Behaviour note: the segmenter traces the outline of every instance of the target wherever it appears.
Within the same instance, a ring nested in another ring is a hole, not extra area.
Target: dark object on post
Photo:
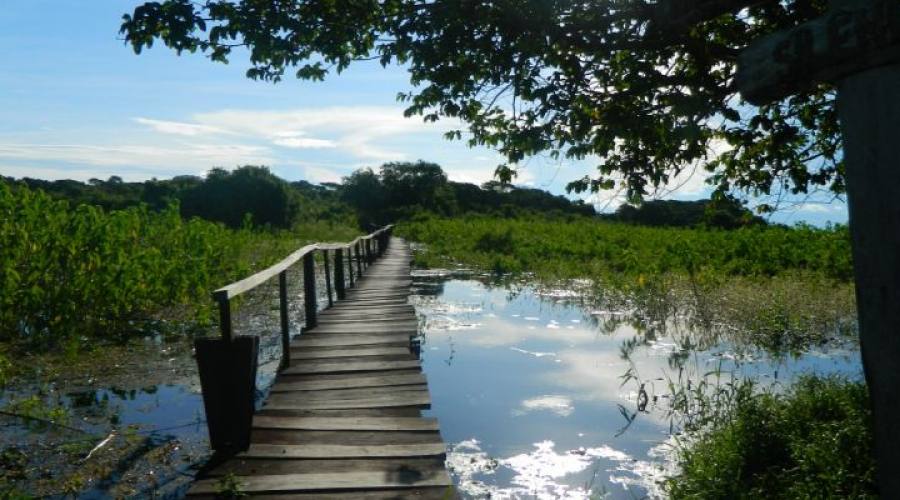
[[[256,387],[257,361],[259,338],[255,336],[238,336],[229,341],[220,339],[201,339],[194,341],[211,448],[217,452],[227,454],[239,452],[247,449],[249,445]]]
[[[317,304],[314,261],[314,253],[308,253],[303,258],[304,293],[305,311],[305,319],[306,329],[311,329],[317,325]]]

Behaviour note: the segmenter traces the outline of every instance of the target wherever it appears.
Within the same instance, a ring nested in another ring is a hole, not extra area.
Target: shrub
[[[871,418],[867,393],[864,383],[833,377],[822,378],[808,376],[800,378],[786,394],[758,393],[739,399],[728,418],[699,436],[695,442],[680,450],[678,460],[681,472],[665,482],[664,487],[673,499],[800,498],[872,498],[877,497],[872,450]]]

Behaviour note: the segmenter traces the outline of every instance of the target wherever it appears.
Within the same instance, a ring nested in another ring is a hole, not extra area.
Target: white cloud
[[[242,164],[271,164],[274,160],[268,148],[243,144],[211,144],[178,143],[164,146],[138,144],[110,145],[64,144],[0,144],[0,159],[27,161],[56,161],[72,164],[117,167],[136,167],[151,171],[165,171],[182,170],[186,167],[206,169],[213,166],[231,167]]]
[[[150,118],[136,117],[133,121],[147,126],[156,131],[161,133],[188,136],[196,136],[206,134],[219,134],[228,133],[225,130],[215,127],[190,123],[149,119]]]
[[[513,415],[521,415],[535,411],[548,411],[565,418],[574,412],[574,406],[571,398],[563,395],[545,395],[521,401],[520,409],[514,410]]]
[[[834,202],[834,204],[824,203],[802,203],[793,208],[799,212],[802,212],[825,214],[831,214],[840,212],[846,209],[846,204]]]
[[[332,148],[336,147],[338,145],[330,140],[306,138],[302,137],[288,137],[272,140],[273,144],[285,147],[299,149],[309,149]]]
[[[401,108],[368,106],[333,107],[270,111],[261,110],[237,109],[195,114],[193,118],[196,124],[229,131],[269,141],[274,144],[290,147],[319,147],[340,148],[359,159],[373,161],[401,160],[409,158],[400,144],[414,135],[425,134],[436,135],[447,127],[437,124],[427,124],[416,118],[404,118]],[[313,133],[326,139],[305,137]]]

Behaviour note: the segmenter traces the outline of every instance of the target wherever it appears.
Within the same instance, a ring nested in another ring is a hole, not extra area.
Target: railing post
[[[290,335],[288,315],[288,310],[289,306],[288,302],[287,279],[287,270],[279,272],[279,296],[280,316],[282,343],[283,352],[280,366],[282,369],[290,365]]]
[[[329,307],[333,306],[332,291],[331,277],[330,264],[328,256],[328,250],[324,248],[323,252],[323,256],[325,275],[326,288],[328,303]]]
[[[222,338],[224,341],[229,342],[232,340],[232,324],[231,317],[230,300],[226,294],[214,295],[219,305],[220,325],[219,325]]]
[[[349,273],[349,284],[353,288],[355,280],[353,268],[353,249],[352,245],[347,245],[347,262]]]
[[[303,256],[304,276],[304,290],[305,312],[305,321],[307,330],[313,328],[317,325],[317,305],[315,277],[314,256],[314,252],[310,252]]]
[[[357,264],[358,278],[362,278],[363,267],[362,267],[361,244],[361,240],[356,242],[355,249],[355,255]]]
[[[343,261],[343,249],[339,248],[335,250],[334,275],[335,290],[337,299],[342,301],[345,297],[345,291]]]

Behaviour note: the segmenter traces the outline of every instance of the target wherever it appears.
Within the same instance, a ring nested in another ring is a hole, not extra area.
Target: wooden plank
[[[369,446],[361,445],[291,445],[251,444],[248,450],[237,455],[240,458],[268,458],[299,459],[308,458],[312,459],[325,458],[333,459],[342,458],[375,458],[408,457],[443,456],[446,452],[446,445],[442,443],[417,443],[409,444]]]
[[[330,418],[318,417],[284,417],[264,416],[256,415],[253,420],[253,428],[289,429],[296,430],[345,430],[368,431],[439,431],[438,421],[434,418],[386,417],[334,417]]]
[[[373,396],[368,398],[333,400],[312,400],[300,398],[284,399],[276,399],[274,393],[264,407],[270,409],[344,409],[401,407],[410,406],[429,407],[431,403],[430,397],[426,391],[412,391],[389,395]]]
[[[450,500],[460,498],[453,486],[443,486],[441,487],[430,487],[398,489],[387,489],[364,491],[352,491],[352,499],[357,500]],[[296,492],[284,494],[265,494],[265,500],[302,500],[306,499],[323,500],[346,500],[348,496],[348,491],[338,493],[328,492]],[[191,498],[200,499],[214,499],[221,498],[211,494],[191,494]]]
[[[297,363],[286,368],[281,372],[287,375],[293,375],[305,373],[333,373],[377,371],[406,370],[412,368],[418,368],[422,365],[417,358],[410,360],[374,361],[333,361],[325,360],[309,361]]]
[[[387,374],[375,375],[357,375],[339,378],[335,377],[317,376],[313,378],[309,378],[293,380],[289,377],[279,379],[269,391],[274,392],[327,390],[349,388],[383,387],[426,384],[426,376],[421,373],[401,373],[395,374],[389,371]]]
[[[364,388],[346,388],[311,391],[279,391],[270,395],[270,400],[275,401],[280,400],[277,398],[300,398],[304,400],[319,400],[330,399],[335,400],[364,398],[385,395],[399,394],[405,391],[427,391],[427,386],[423,384],[397,386],[368,387]]]
[[[373,446],[407,444],[442,443],[440,435],[437,431],[375,431],[335,430],[295,430],[289,429],[253,428],[252,433],[252,444],[302,445],[346,445]]]
[[[382,316],[368,317],[361,315],[352,315],[332,316],[320,318],[319,325],[342,323],[352,324],[357,323],[371,323],[369,322],[381,323],[418,321],[416,316],[406,313],[400,313],[398,314],[391,314]]]
[[[291,348],[314,347],[358,346],[386,345],[409,346],[410,341],[408,332],[398,334],[355,334],[333,335],[302,335],[291,343]]]
[[[383,325],[377,324],[359,325],[337,324],[319,326],[305,333],[301,338],[305,336],[308,338],[315,335],[322,336],[329,336],[339,334],[406,334],[407,336],[418,334],[418,322],[408,322],[410,323],[394,325],[390,324]]]
[[[323,348],[303,348],[291,349],[291,360],[327,359],[332,358],[351,357],[358,357],[365,358],[373,356],[412,356],[408,347],[396,346],[352,347]]]
[[[345,470],[364,470],[389,472],[402,468],[408,470],[419,471],[422,475],[432,474],[445,468],[443,457],[438,456],[421,457],[326,459],[318,459],[286,460],[266,458],[243,458],[235,460],[229,460],[222,464],[216,466],[208,472],[208,476],[221,476],[229,473],[238,475],[306,473],[311,472],[339,472]]]
[[[360,417],[364,416],[379,417],[401,416],[404,417],[421,417],[421,410],[417,407],[392,407],[388,408],[366,408],[344,409],[271,409],[271,410],[263,408],[257,411],[257,415],[274,416],[307,417]]]
[[[452,485],[446,472],[440,475],[428,477],[400,472],[396,474],[386,474],[375,471],[349,471],[336,473],[316,473],[246,476],[237,477],[242,492],[257,493],[300,491],[319,491],[421,487],[448,486]],[[219,483],[215,480],[210,479],[197,481],[187,494],[216,494],[219,490]]]
[[[315,243],[311,245],[307,245],[297,250],[281,261],[246,278],[218,289],[213,292],[213,296],[218,300],[227,300],[256,287],[257,286],[279,274],[308,254],[318,249]]]

